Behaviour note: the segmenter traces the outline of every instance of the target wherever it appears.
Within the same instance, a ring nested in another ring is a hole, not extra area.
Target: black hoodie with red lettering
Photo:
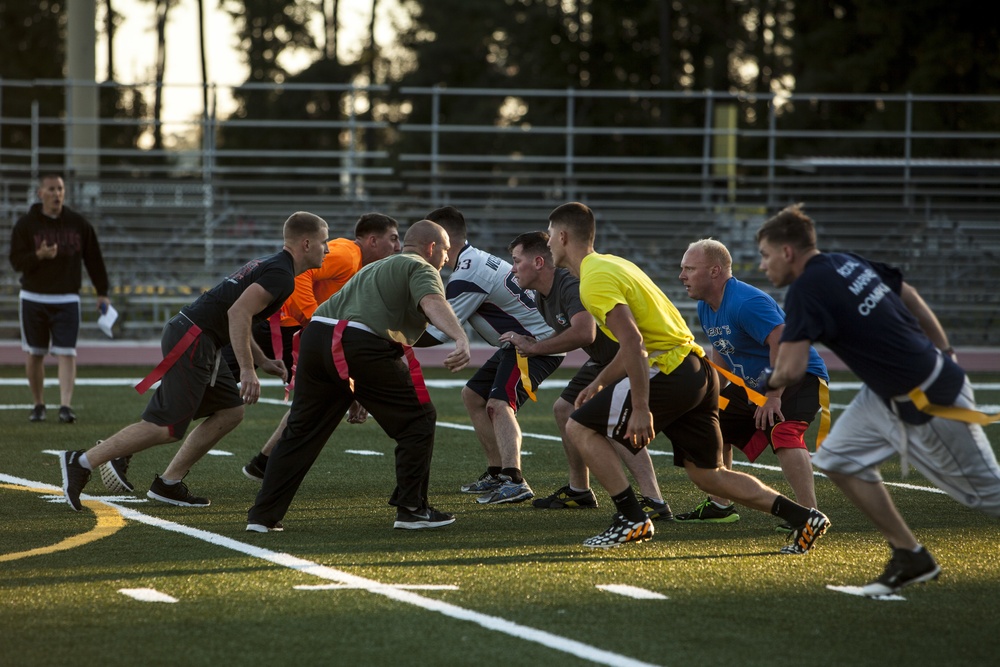
[[[109,287],[108,277],[95,230],[84,217],[64,205],[58,218],[51,218],[43,214],[41,203],[36,203],[30,208],[29,212],[18,220],[14,227],[11,240],[10,261],[15,270],[22,273],[21,284],[25,291],[43,294],[79,294],[82,282],[82,267],[85,266],[98,296],[107,296]],[[51,259],[41,260],[37,258],[36,251],[45,242],[58,245],[57,257]]]

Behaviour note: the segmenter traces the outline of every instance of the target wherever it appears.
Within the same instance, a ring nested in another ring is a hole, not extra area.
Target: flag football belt
[[[145,393],[154,384],[159,381],[176,362],[185,351],[189,348],[202,332],[199,326],[184,316],[192,324],[187,331],[149,375],[135,386],[136,391],[141,395]]]
[[[911,401],[918,410],[932,416],[983,426],[1000,421],[1000,413],[990,415],[977,410],[956,406],[945,406],[932,404],[924,392],[936,381],[944,365],[944,357],[939,353],[933,370],[925,381],[904,396],[893,397],[892,401]]]
[[[816,440],[816,448],[818,449],[827,436],[831,426],[831,419],[829,393],[829,387],[827,381],[817,376],[819,383],[819,399],[821,415]],[[767,397],[747,386],[744,378],[738,376],[714,363],[706,357],[705,360],[723,376],[731,382],[744,389],[750,401],[761,408],[765,404]],[[719,410],[725,410],[729,403],[727,397],[719,396]]]
[[[348,382],[352,393],[354,389],[354,383],[350,375],[342,343],[343,331],[348,327],[359,329],[378,336],[373,329],[362,323],[314,316],[312,321],[325,323],[334,327],[331,346],[331,352],[336,369],[340,378]],[[400,344],[407,359],[410,374],[412,379],[419,403],[425,404],[430,402],[429,393],[418,361],[411,346]]]
[[[533,401],[537,402],[537,398],[533,390],[533,386],[529,374],[528,358],[516,352],[517,365],[520,373],[520,377],[522,385],[528,397]]]

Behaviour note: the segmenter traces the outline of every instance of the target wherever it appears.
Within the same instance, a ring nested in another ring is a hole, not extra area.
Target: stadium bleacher
[[[410,137],[406,151],[318,151],[274,151],[228,155],[218,147],[202,157],[195,151],[154,168],[108,169],[91,178],[69,176],[67,202],[97,225],[121,316],[121,338],[156,339],[164,321],[175,310],[243,262],[279,248],[281,223],[294,210],[310,210],[328,219],[332,236],[349,236],[359,214],[381,210],[406,224],[447,203],[462,209],[470,223],[470,238],[482,248],[505,257],[507,242],[520,232],[546,227],[548,211],[567,200],[586,201],[599,216],[597,250],[628,256],[647,271],[696,327],[694,311],[677,279],[679,261],[690,241],[709,236],[723,240],[732,251],[737,275],[781,298],[757,270],[756,229],[770,215],[789,203],[802,202],[818,224],[822,250],[852,250],[899,266],[939,314],[956,345],[1000,345],[1000,328],[994,324],[1000,308],[1000,189],[996,187],[999,161],[835,155],[836,137],[826,138],[826,156],[776,155],[766,160],[714,155],[709,150],[711,134],[723,131],[705,125],[705,154],[626,158],[593,154],[577,155],[568,150],[543,156],[528,149],[537,130],[552,136],[556,126],[506,132],[510,153],[503,155],[435,151],[435,141],[457,126],[435,123],[393,128],[399,137]],[[7,250],[12,225],[33,201],[33,181],[41,156],[51,160],[52,147],[26,151],[0,146],[0,244]],[[10,270],[0,273],[0,337],[17,338],[17,276]],[[736,128],[737,140],[761,141],[761,131]],[[91,313],[85,308],[84,336],[98,336]],[[663,129],[649,128],[650,141],[662,141]],[[780,125],[772,132],[775,145],[783,145]],[[71,173],[66,155],[56,170]],[[573,128],[561,128],[572,147]],[[303,133],[310,131],[308,119],[301,121]],[[590,103],[615,103],[597,96]]]

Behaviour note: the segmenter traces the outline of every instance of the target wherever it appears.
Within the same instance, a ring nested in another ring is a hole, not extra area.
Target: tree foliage
[[[1000,88],[1000,24],[989,18],[993,7],[973,0],[912,0],[904,4],[865,0],[841,0],[834,2],[800,3],[796,9],[793,72],[798,90],[876,94],[953,95],[996,94]],[[902,132],[906,125],[906,106],[901,102],[878,104],[867,107],[822,101],[796,110],[801,125],[816,124],[817,116],[826,127],[869,130],[873,132]],[[945,103],[917,105],[911,128],[916,131],[967,130],[1000,131],[1000,111],[995,107]],[[930,145],[926,140],[915,142],[915,155],[932,153],[939,156],[996,155],[997,142],[962,143],[943,140]],[[863,154],[892,140],[857,142],[847,149]]]

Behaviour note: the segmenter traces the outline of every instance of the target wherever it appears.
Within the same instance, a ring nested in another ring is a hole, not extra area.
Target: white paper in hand
[[[118,311],[109,303],[106,310],[98,319],[97,322],[98,327],[104,334],[110,338],[113,338],[112,328],[118,317]]]

